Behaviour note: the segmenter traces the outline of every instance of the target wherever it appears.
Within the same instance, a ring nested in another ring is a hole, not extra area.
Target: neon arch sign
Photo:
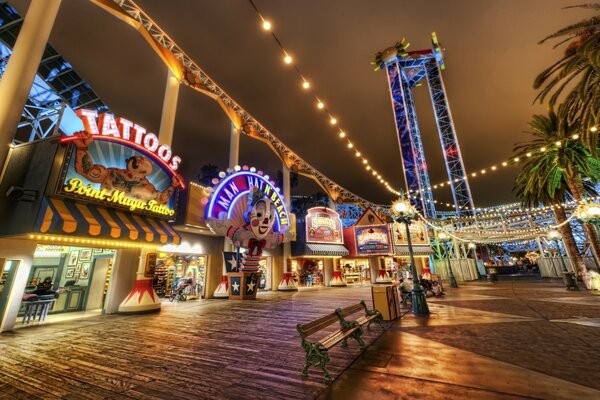
[[[289,214],[284,201],[283,197],[279,192],[279,188],[275,187],[260,171],[258,173],[251,170],[246,169],[235,172],[226,176],[217,184],[211,197],[206,212],[206,219],[211,218],[218,219],[220,214],[225,213],[230,220],[232,211],[235,209],[235,205],[243,195],[249,194],[254,186],[273,202],[276,212],[276,225],[273,230],[281,232],[288,229],[290,225]]]

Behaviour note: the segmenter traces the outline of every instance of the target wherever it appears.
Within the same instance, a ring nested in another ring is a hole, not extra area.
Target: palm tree
[[[540,115],[534,115],[529,125],[531,133],[536,139],[516,146],[514,152],[515,157],[527,159],[516,181],[515,190],[516,194],[523,203],[532,206],[539,204],[549,205],[562,202],[566,197],[570,197],[579,202],[588,194],[595,194],[593,187],[600,179],[600,160],[592,156],[591,152],[577,139],[579,130],[578,126],[569,124],[566,114],[566,106],[561,105],[556,113],[550,111],[548,116]],[[555,213],[568,251],[574,259],[580,273],[586,272],[585,267],[576,247],[570,227],[566,222],[566,214],[562,207],[557,207]],[[589,223],[584,223],[584,229],[597,259],[600,254],[600,246],[597,233],[593,225]]]
[[[534,81],[534,89],[541,89],[535,100],[541,103],[550,95],[548,103],[551,109],[557,103],[562,94],[564,94],[564,103],[568,108],[568,116],[570,124],[579,121],[583,128],[581,133],[582,141],[595,156],[596,154],[598,139],[598,129],[591,129],[598,124],[600,117],[600,13],[590,18],[564,28],[548,36],[538,43],[542,44],[548,40],[558,38],[562,39],[555,47],[568,43],[566,47],[562,58],[539,74]],[[600,3],[573,6],[565,8],[587,8],[596,12],[600,11]]]

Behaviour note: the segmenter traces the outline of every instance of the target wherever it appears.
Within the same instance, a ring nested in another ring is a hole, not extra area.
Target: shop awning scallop
[[[179,244],[181,240],[180,236],[170,225],[167,221],[136,214],[127,213],[97,206],[52,198],[47,198],[43,200],[39,219],[36,225],[36,232],[47,234],[66,234],[81,237],[89,237],[97,239],[128,240],[146,243],[167,244]]]
[[[413,254],[416,256],[427,256],[435,254],[434,250],[430,246],[426,245],[413,245]],[[395,256],[409,256],[408,245],[395,245]]]
[[[305,255],[324,256],[346,256],[350,253],[343,245],[339,244],[325,244],[307,243],[305,246]]]

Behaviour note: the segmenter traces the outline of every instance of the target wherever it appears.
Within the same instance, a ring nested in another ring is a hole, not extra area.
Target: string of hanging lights
[[[322,96],[318,95],[313,85],[306,74],[301,69],[289,50],[284,46],[281,40],[274,30],[272,21],[265,17],[260,11],[253,0],[249,0],[249,2],[256,13],[261,23],[262,29],[270,34],[276,44],[281,50],[283,63],[293,68],[298,76],[301,88],[308,93],[314,98],[316,109],[328,116],[329,125],[335,128],[338,137],[344,144],[347,150],[351,152],[357,161],[370,177],[376,181],[385,188],[389,188],[393,189],[388,181],[382,176],[381,172],[374,167],[371,162],[350,138],[349,134],[341,127],[337,117],[330,107],[326,106]]]

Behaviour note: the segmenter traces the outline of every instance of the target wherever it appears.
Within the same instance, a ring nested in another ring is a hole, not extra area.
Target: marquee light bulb
[[[270,31],[272,27],[272,25],[269,20],[264,20],[262,26],[265,31]]]
[[[291,64],[293,60],[291,56],[287,54],[286,54],[284,58],[284,62],[287,64]]]

